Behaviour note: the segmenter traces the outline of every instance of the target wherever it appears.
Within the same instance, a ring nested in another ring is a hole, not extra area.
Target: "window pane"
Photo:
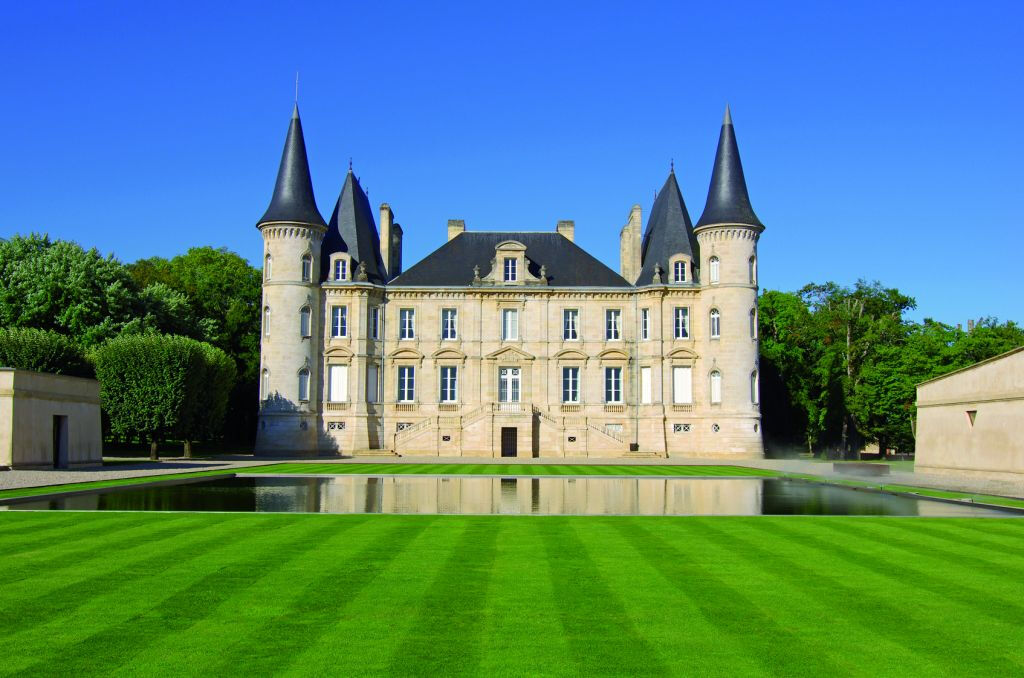
[[[643,404],[650,404],[652,401],[652,367],[641,367],[641,400]]]
[[[721,374],[717,371],[711,372],[711,402],[716,404],[721,402]]]
[[[649,340],[649,309],[643,308],[645,309],[641,309],[641,340]]]
[[[563,313],[563,340],[576,340],[579,338],[578,333],[578,310],[574,309],[566,309]]]
[[[690,367],[678,367],[673,367],[673,402],[677,404],[688,404],[692,403],[692,371]]]

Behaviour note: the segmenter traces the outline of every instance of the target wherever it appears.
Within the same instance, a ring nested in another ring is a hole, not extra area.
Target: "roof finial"
[[[349,173],[352,173],[353,169],[352,157],[349,158],[348,169]]]
[[[295,84],[295,103],[297,107],[298,92],[299,86],[299,73],[300,72],[296,71]]]
[[[729,104],[727,102],[723,121],[723,125],[733,125],[732,121],[731,116]]]
[[[674,175],[674,158],[672,159],[670,159],[670,173],[673,173]]]

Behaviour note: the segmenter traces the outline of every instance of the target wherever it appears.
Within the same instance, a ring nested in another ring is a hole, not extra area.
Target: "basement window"
[[[967,410],[966,413],[969,429],[973,429],[977,413],[977,410]]]

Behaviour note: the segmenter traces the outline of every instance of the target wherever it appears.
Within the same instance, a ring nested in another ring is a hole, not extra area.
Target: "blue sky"
[[[194,245],[225,246],[257,262],[262,244],[254,225],[269,201],[292,106],[295,71],[301,72],[299,100],[319,208],[329,217],[351,158],[373,204],[389,201],[404,229],[406,266],[443,243],[447,218],[463,218],[471,230],[550,230],[559,219],[576,219],[576,241],[617,270],[618,232],[635,202],[647,212],[672,160],[694,222],[703,209],[724,104],[731,104],[752,202],[767,229],[760,243],[760,278],[766,288],[791,290],[811,281],[877,279],[918,299],[916,316],[956,323],[987,314],[1024,322],[1024,298],[1018,278],[1024,246],[1022,91],[1024,20],[1019,4],[930,2],[925,3],[609,3],[481,3],[165,4],[139,3],[7,4],[0,50],[4,152],[0,157],[0,237],[36,230],[77,241],[128,261],[152,255],[172,256]]]

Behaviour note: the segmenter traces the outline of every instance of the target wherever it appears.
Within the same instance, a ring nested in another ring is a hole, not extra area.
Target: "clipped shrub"
[[[224,430],[224,422],[230,396],[235,385],[237,368],[234,361],[226,352],[207,343],[199,343],[204,361],[204,387],[197,401],[199,408],[195,429],[195,439],[200,440],[212,440],[220,438]]]
[[[80,346],[57,332],[39,329],[10,327],[12,328],[0,328],[0,366],[18,369],[89,378],[94,377],[94,371]]]

